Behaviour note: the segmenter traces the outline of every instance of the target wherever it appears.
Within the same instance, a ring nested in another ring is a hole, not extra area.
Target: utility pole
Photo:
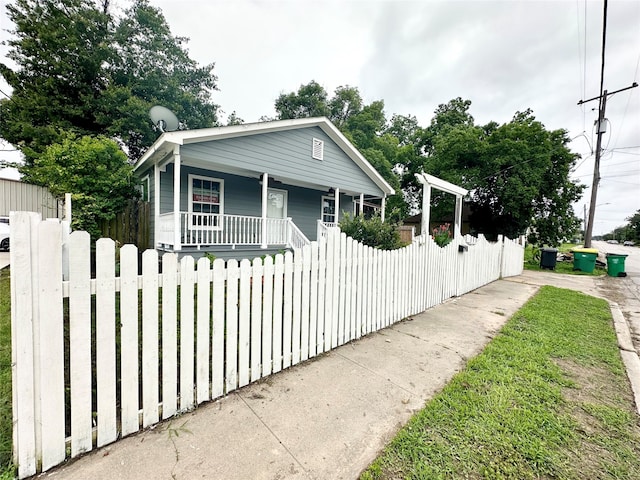
[[[596,133],[597,135],[597,141],[595,155],[594,170],[588,221],[586,227],[584,243],[584,247],[591,248],[592,235],[597,197],[597,191],[600,179],[600,170],[601,147],[602,135],[605,131],[604,126],[605,114],[607,97],[612,95],[638,86],[635,81],[631,86],[609,93],[605,89],[602,95],[586,100],[579,100],[578,105],[598,99],[600,102]]]

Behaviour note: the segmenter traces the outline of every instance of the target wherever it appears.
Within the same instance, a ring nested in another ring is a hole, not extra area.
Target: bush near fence
[[[442,249],[429,237],[419,237],[409,246],[388,252],[361,245],[333,227],[325,238],[292,253],[248,261],[195,259],[164,253],[160,274],[157,250],[146,250],[142,255],[142,274],[138,275],[138,249],[132,244],[120,248],[120,274],[116,276],[115,241],[108,239],[97,240],[95,253],[96,277],[90,278],[91,252],[89,234],[77,231],[65,238],[59,222],[40,222],[36,216],[20,212],[12,217],[12,275],[12,315],[14,363],[14,452],[21,479],[146,427],[353,340],[506,275],[516,275],[523,270],[523,247],[507,239],[492,244],[481,237],[472,245],[458,237]],[[68,280],[63,281],[63,270],[68,272]]]

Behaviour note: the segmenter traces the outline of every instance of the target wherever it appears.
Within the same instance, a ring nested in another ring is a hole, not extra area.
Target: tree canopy
[[[55,143],[46,147],[42,155],[38,156],[33,167],[29,171],[29,182],[41,185],[46,185],[55,196],[62,196],[68,192],[72,192],[73,216],[73,228],[87,231],[96,239],[100,232],[98,225],[101,220],[109,220],[125,206],[128,199],[138,196],[135,189],[136,182],[133,176],[133,168],[116,142],[105,137],[95,136],[84,136],[79,138],[72,134],[66,134],[59,143]]]
[[[471,228],[494,239],[499,233],[513,238],[528,232],[530,242],[556,244],[573,235],[579,226],[579,219],[573,214],[572,203],[579,199],[584,187],[569,180],[570,171],[578,157],[567,149],[569,138],[564,130],[548,131],[530,110],[516,113],[511,121],[503,125],[493,122],[477,126],[470,112],[472,102],[459,97],[437,107],[429,126],[422,128],[414,115],[394,115],[387,122],[382,99],[366,105],[356,87],[341,86],[330,97],[321,85],[313,81],[306,85],[301,85],[297,92],[283,93],[276,99],[275,108],[279,119],[324,115],[328,117],[362,153],[390,184],[402,192],[388,199],[392,211],[402,216],[419,208],[422,188],[416,181],[415,174],[423,171],[469,189],[472,206]],[[434,218],[452,208],[452,199],[436,193],[432,198],[435,210]]]
[[[11,99],[0,100],[0,135],[21,150],[25,157],[25,170],[29,169],[48,146],[65,138],[66,131],[79,135],[106,135],[118,140],[132,160],[136,160],[159,135],[147,117],[151,105],[160,104],[174,111],[186,129],[216,125],[217,106],[210,100],[218,78],[213,73],[213,64],[200,66],[190,58],[185,47],[186,38],[173,36],[161,11],[146,0],[135,0],[121,16],[116,17],[110,10],[110,0],[17,0],[7,6],[8,16],[15,26],[12,39],[6,41],[9,48],[8,57],[18,65],[15,70],[4,64],[0,64],[0,73],[13,89]]]

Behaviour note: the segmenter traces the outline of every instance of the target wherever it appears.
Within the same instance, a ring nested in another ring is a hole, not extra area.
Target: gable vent
[[[313,137],[312,143],[312,158],[315,159],[319,160],[323,160],[324,141],[314,138]]]

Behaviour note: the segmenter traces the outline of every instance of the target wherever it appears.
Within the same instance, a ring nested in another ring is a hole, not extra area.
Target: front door
[[[285,219],[287,215],[287,191],[278,189],[268,188],[267,195],[267,218]]]
[[[285,221],[287,217],[287,191],[273,188],[268,188],[267,193],[267,244],[272,245],[276,244],[278,245],[285,244],[287,240],[286,236],[287,232]]]

